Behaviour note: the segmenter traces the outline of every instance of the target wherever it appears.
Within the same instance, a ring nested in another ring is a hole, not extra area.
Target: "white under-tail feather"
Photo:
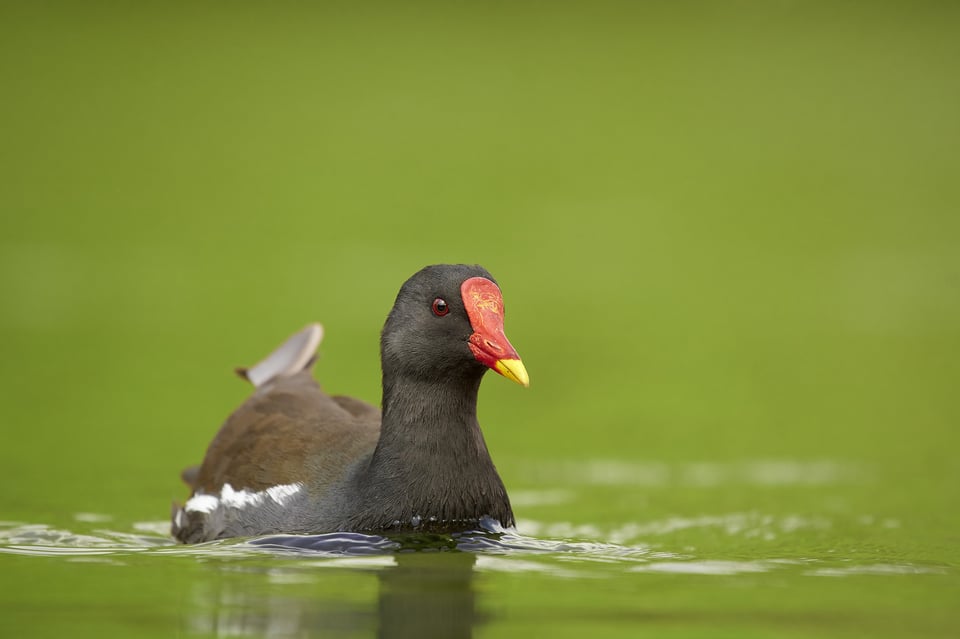
[[[312,363],[323,336],[323,326],[314,322],[292,336],[264,359],[252,367],[245,369],[238,369],[238,373],[250,381],[255,387],[259,388],[273,380],[278,378],[291,376],[303,370]]]

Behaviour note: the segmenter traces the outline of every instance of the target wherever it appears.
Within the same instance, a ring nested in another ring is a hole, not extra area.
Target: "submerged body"
[[[454,531],[475,527],[481,518],[492,517],[506,527],[514,524],[509,498],[487,450],[476,416],[477,395],[483,374],[489,367],[526,386],[526,372],[502,330],[502,298],[491,276],[480,267],[447,265],[427,267],[410,278],[400,291],[380,337],[383,372],[383,412],[355,398],[326,395],[312,377],[313,351],[319,342],[320,326],[309,327],[244,376],[259,386],[253,395],[230,416],[211,444],[200,468],[186,471],[184,477],[194,491],[189,501],[173,511],[172,534],[184,543],[269,533],[376,532],[411,530]]]

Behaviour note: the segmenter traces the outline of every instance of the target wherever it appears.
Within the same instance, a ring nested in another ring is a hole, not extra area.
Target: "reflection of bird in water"
[[[380,571],[379,614],[378,637],[394,639],[441,637],[456,639],[472,637],[473,628],[477,620],[473,582],[473,568],[477,558],[473,553],[453,552],[415,553],[397,553],[397,564]]]
[[[188,617],[188,633],[238,636],[287,638],[354,636],[376,636],[382,639],[470,638],[479,619],[476,612],[473,579],[476,557],[475,553],[452,551],[420,552],[399,551],[395,554],[355,558],[359,570],[322,566],[327,557],[310,560],[309,554],[297,555],[296,563],[276,562],[244,566],[231,562],[223,563],[215,578],[198,580],[195,605],[201,609]],[[377,598],[364,598],[364,593],[372,592],[371,569],[379,565]],[[264,571],[261,576],[251,571]]]

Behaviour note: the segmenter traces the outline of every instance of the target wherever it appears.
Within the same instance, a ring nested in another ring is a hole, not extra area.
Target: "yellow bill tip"
[[[517,359],[500,359],[495,362],[494,370],[505,377],[525,387],[529,387],[529,376],[521,360]]]

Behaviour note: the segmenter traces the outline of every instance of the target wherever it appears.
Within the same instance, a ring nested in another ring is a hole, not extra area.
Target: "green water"
[[[0,636],[954,637],[960,634],[960,357],[960,6],[950,2],[508,3],[4,3],[0,10],[0,468]],[[491,375],[481,390],[480,416],[490,448],[515,504],[519,529],[487,550],[353,556],[271,550],[236,541],[183,549],[162,534],[171,501],[185,498],[178,470],[197,461],[220,422],[248,391],[230,370],[257,360],[281,339],[313,319],[327,327],[318,376],[329,390],[378,401],[377,334],[401,281],[426,263],[479,261],[498,276],[507,304],[507,331],[532,376],[528,391]]]

